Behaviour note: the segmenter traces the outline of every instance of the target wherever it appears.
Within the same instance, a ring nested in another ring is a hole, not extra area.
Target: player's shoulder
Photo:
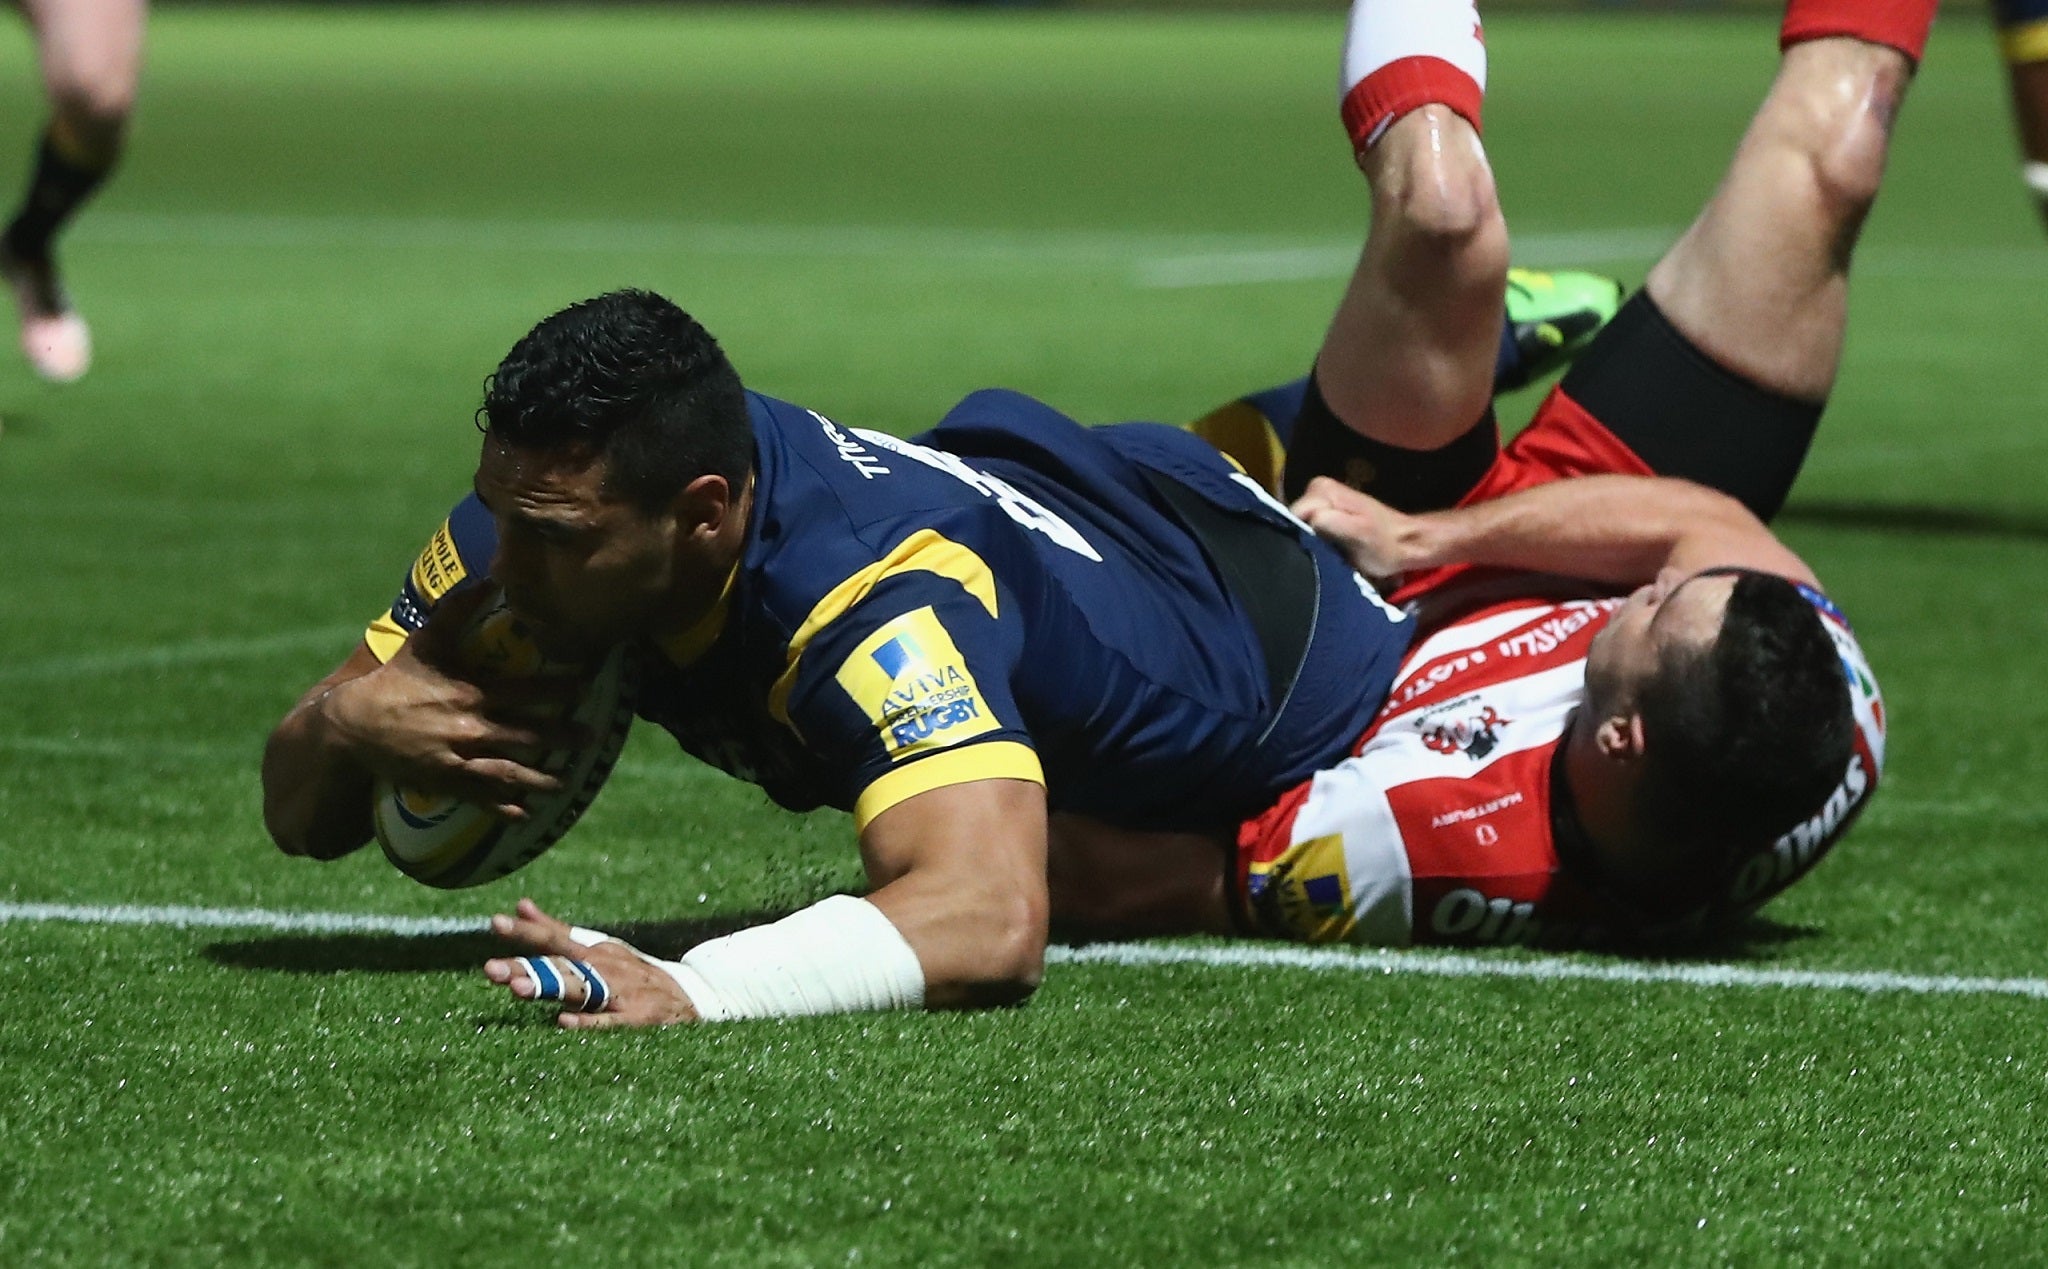
[[[987,570],[973,550],[978,515],[952,487],[961,483],[934,471],[895,437],[842,424],[821,411],[750,393],[757,435],[756,491],[742,581],[752,610],[786,633],[819,625],[829,613],[843,615],[890,576],[920,574],[964,583]]]
[[[414,559],[391,610],[392,618],[405,630],[416,630],[440,601],[458,589],[486,579],[497,539],[494,519],[473,492],[460,499]]]
[[[1560,600],[1537,596],[1502,599],[1475,607],[1454,621],[1438,624],[1417,641],[1403,660],[1376,727],[1383,730],[1407,715],[1430,716],[1458,701],[1474,701],[1523,714],[1551,714],[1575,704],[1583,689],[1585,658],[1596,635],[1622,602],[1618,599]]]

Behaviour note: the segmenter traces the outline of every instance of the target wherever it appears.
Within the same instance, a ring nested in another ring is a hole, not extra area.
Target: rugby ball
[[[504,877],[535,859],[568,832],[599,793],[623,746],[634,716],[635,662],[624,646],[614,648],[587,680],[569,715],[590,737],[583,746],[528,757],[533,766],[559,778],[563,786],[554,793],[528,800],[526,820],[507,821],[488,808],[379,781],[374,790],[372,811],[375,834],[387,858],[402,872],[423,884],[450,889],[479,885]],[[459,651],[464,664],[504,678],[581,673],[578,668],[551,662],[530,639],[498,597],[480,612],[462,638]]]

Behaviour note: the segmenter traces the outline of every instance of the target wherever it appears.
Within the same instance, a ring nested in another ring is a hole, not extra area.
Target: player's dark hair
[[[1673,650],[1638,696],[1645,737],[1646,771],[1637,802],[1650,830],[1684,861],[1683,871],[1700,885],[1720,885],[1736,863],[1818,811],[1840,781],[1853,751],[1855,723],[1843,664],[1814,607],[1789,580],[1766,573],[1743,571],[1737,575],[1719,632],[1710,645]]]
[[[741,380],[714,339],[700,324],[668,299],[648,291],[631,289],[610,292],[572,305],[544,319],[518,341],[487,380],[478,426],[514,446],[548,449],[583,447],[606,460],[606,488],[649,512],[664,505],[689,482],[705,474],[720,475],[739,488],[754,462],[753,438]]]

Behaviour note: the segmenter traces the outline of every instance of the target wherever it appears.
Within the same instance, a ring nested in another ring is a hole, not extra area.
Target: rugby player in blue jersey
[[[645,664],[637,709],[699,758],[760,786],[783,807],[850,810],[873,891],[865,900],[840,897],[635,976],[608,964],[622,1008],[601,1016],[650,1022],[882,1004],[964,1006],[1017,1000],[1036,985],[1047,939],[1047,817],[1060,812],[1138,828],[1190,829],[1242,819],[1343,751],[1382,700],[1413,623],[1208,444],[1182,429],[1143,423],[1088,429],[1014,392],[977,392],[913,442],[840,425],[816,412],[746,390],[714,340],[671,302],[628,290],[580,303],[541,322],[503,360],[488,384],[474,494],[456,507],[393,607],[344,666],[312,690],[276,731],[264,762],[267,824],[288,853],[332,858],[366,842],[374,777],[506,808],[549,781],[515,758],[539,734],[479,687],[451,676],[416,633],[462,617],[463,597],[489,577],[543,645],[569,657],[631,642]]]
[[[2001,54],[2007,65],[2012,110],[2021,151],[2023,177],[2044,219],[2048,221],[2048,0],[1994,0],[1993,6]]]

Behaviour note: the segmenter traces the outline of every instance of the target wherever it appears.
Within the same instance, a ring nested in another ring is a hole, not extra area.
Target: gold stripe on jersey
[[[997,616],[997,599],[992,571],[976,552],[928,528],[912,533],[883,558],[851,575],[820,599],[792,637],[786,650],[786,669],[771,688],[768,704],[771,715],[785,726],[793,726],[788,714],[788,700],[797,680],[801,658],[809,642],[829,624],[841,617],[887,577],[921,570],[954,580],[982,603],[992,619]]]
[[[467,577],[467,569],[457,548],[449,522],[445,520],[416,560],[411,573],[411,580],[423,607],[430,607]]]
[[[2002,29],[1999,35],[2001,51],[2007,63],[2017,65],[2048,61],[2048,18],[2019,23]]]
[[[989,779],[1019,779],[1044,786],[1043,770],[1035,751],[1022,743],[1011,741],[991,741],[943,751],[890,771],[868,785],[855,802],[854,815],[857,831],[862,830],[881,813],[910,798],[935,789]]]
[[[722,632],[729,613],[740,566],[737,560],[727,576],[718,599],[706,615],[680,634],[658,641],[666,658],[679,667],[687,667],[703,656],[716,641]]]
[[[380,663],[388,663],[408,639],[409,633],[392,618],[388,610],[378,615],[370,624],[364,633],[363,641]]]

